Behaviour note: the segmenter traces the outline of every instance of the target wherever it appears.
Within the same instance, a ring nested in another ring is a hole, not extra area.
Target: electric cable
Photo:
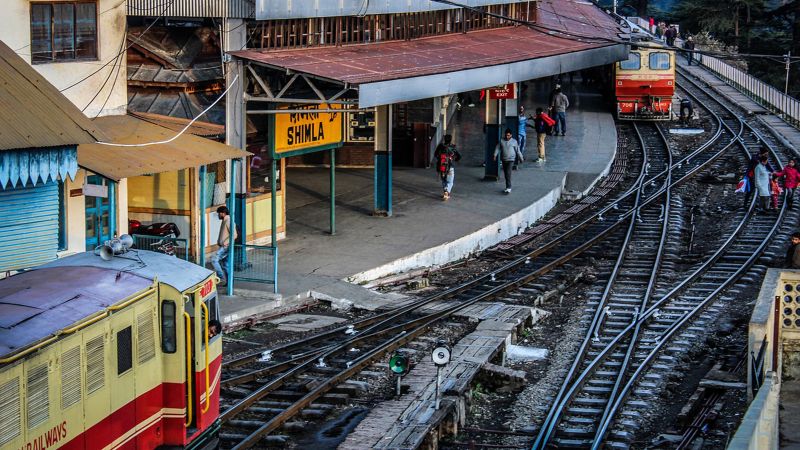
[[[158,145],[170,143],[185,133],[198,119],[204,115],[220,101],[230,90],[234,86],[235,86],[240,76],[237,74],[230,84],[222,94],[204,110],[190,121],[187,125],[174,136],[168,139],[153,142],[132,144],[125,144],[97,141],[96,144],[118,147],[143,147],[153,145]]]

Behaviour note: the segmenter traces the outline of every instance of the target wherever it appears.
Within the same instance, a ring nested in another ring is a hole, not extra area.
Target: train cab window
[[[132,327],[129,326],[119,331],[116,336],[117,342],[117,363],[118,375],[120,375],[131,369],[133,364],[132,351]]]
[[[209,312],[209,316],[208,320],[210,324],[211,321],[219,321],[218,302],[218,297],[215,295],[205,300],[205,302]],[[215,336],[211,336],[209,338],[219,336],[221,333],[218,332]],[[203,317],[204,322],[205,324],[205,317]],[[203,311],[203,315],[205,314]]]
[[[670,69],[670,57],[669,53],[663,52],[658,52],[649,54],[649,68],[652,70],[666,70]]]
[[[175,353],[177,349],[176,324],[176,304],[174,301],[166,300],[161,304],[161,331],[162,341],[161,343],[162,351],[166,353]]]
[[[619,63],[621,70],[639,70],[641,67],[641,54],[636,52],[629,52],[628,59]]]

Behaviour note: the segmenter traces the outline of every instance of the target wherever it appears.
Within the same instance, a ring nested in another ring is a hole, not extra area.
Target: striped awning
[[[40,183],[46,183],[50,181],[65,180],[68,175],[73,181],[78,169],[77,146],[66,146],[35,149],[21,149],[0,151],[0,189],[23,187],[29,184],[35,186]]]

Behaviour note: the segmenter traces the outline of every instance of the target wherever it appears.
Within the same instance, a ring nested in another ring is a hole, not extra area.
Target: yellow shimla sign
[[[318,109],[342,109],[339,105],[323,105],[307,107],[307,112],[284,113],[275,115],[275,153],[277,154],[341,143],[343,138],[343,126],[342,113],[324,113],[314,112]]]

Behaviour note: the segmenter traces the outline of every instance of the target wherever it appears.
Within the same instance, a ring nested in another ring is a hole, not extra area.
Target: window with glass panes
[[[41,3],[31,3],[31,51],[33,63],[42,63],[77,60],[90,60],[97,59],[97,2],[76,1],[75,2]]]

